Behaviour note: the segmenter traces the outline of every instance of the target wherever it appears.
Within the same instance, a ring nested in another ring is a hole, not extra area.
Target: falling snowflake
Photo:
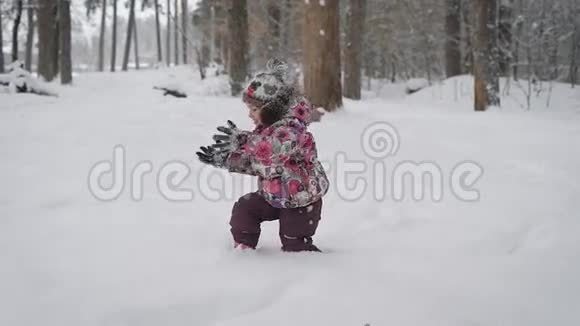
[[[319,0],[320,7],[321,6],[325,6],[325,0]]]
[[[325,34],[325,32],[322,28],[319,33],[320,33],[321,36],[324,36]]]

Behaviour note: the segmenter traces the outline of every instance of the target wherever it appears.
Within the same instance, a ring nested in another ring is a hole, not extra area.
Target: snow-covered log
[[[429,82],[426,79],[422,78],[415,78],[407,81],[405,88],[405,92],[408,94],[412,94],[428,86],[429,86]]]
[[[163,95],[165,96],[170,95],[179,98],[185,98],[188,96],[187,95],[184,91],[179,88],[181,87],[169,86],[153,86],[154,89],[163,91]]]
[[[8,72],[4,74],[0,74],[0,86],[6,87],[9,93],[15,94],[16,93],[30,93],[47,96],[59,96],[55,92],[42,82],[34,77],[31,73],[23,69],[23,63],[20,61],[16,61],[9,65],[7,70]]]

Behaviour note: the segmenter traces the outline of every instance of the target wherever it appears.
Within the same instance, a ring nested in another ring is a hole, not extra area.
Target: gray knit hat
[[[272,59],[268,61],[266,70],[255,75],[252,79],[249,84],[244,90],[242,95],[244,102],[262,108],[264,115],[263,120],[267,123],[272,123],[282,118],[288,112],[290,100],[294,92],[294,87],[286,82],[286,75],[288,67],[285,63],[277,59]]]

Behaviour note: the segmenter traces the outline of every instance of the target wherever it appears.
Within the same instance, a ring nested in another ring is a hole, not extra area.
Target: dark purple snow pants
[[[232,234],[235,242],[244,244],[253,248],[257,246],[261,230],[259,225],[265,221],[279,220],[280,227],[279,234],[282,244],[282,250],[287,251],[319,251],[318,247],[312,244],[312,237],[315,233],[316,229],[321,218],[322,199],[306,207],[287,209],[282,209],[273,207],[259,194],[254,192],[242,196],[234,205],[230,222]]]

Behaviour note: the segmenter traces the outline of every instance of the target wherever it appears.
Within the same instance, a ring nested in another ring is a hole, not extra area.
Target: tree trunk
[[[178,0],[174,0],[174,53],[174,59],[175,65],[179,65],[179,15],[178,4]]]
[[[138,71],[140,68],[139,54],[138,37],[138,30],[135,15],[133,15],[133,23],[134,47],[135,69],[136,68]]]
[[[34,30],[35,26],[34,15],[34,10],[33,6],[34,2],[33,0],[28,0],[27,17],[28,28],[27,29],[27,35],[25,55],[25,70],[32,71],[32,56],[34,41]]]
[[[222,36],[221,47],[221,56],[223,60],[223,65],[225,71],[226,69],[226,73],[228,73],[229,67],[229,52],[230,48],[229,39],[229,32],[225,32]]]
[[[159,0],[155,0],[154,2],[155,8],[156,32],[157,44],[157,49],[158,63],[163,63],[162,52],[161,29],[160,25],[159,10]]]
[[[214,31],[213,24],[214,22],[213,11],[214,4],[206,0],[201,2],[198,7],[198,12],[194,21],[194,26],[196,26],[199,34],[200,46],[195,47],[196,56],[199,55],[197,62],[201,64],[204,69],[213,58],[212,57],[214,46],[212,42],[213,38],[212,34]]]
[[[58,51],[58,42],[55,42],[55,37],[57,34],[57,27],[55,14],[56,12],[56,0],[44,0],[39,3],[38,20],[39,51],[38,54],[38,73],[47,81],[51,81],[55,76],[57,72],[55,61],[56,60],[55,56]]]
[[[60,54],[60,72],[61,84],[68,84],[72,83],[72,69],[71,46],[71,25],[70,0],[59,0],[59,10],[58,14],[59,20]]]
[[[558,62],[559,55],[560,51],[559,46],[560,48],[560,41],[557,35],[553,35],[553,37],[550,37],[548,41],[550,46],[546,47],[549,49],[549,58],[548,56],[549,63],[549,67],[547,67],[551,70],[550,79],[552,81],[558,80],[560,68]],[[551,13],[550,24],[552,29],[559,25],[557,19],[558,13],[556,9],[553,9]]]
[[[508,76],[510,73],[510,69],[512,57],[512,29],[513,13],[512,4],[513,0],[506,1],[500,1],[498,30],[499,60],[499,71],[502,76]]]
[[[58,12],[60,4],[60,0],[55,0],[55,16],[56,18],[55,33],[53,37],[53,53],[54,53],[52,57],[53,59],[53,64],[56,78],[60,70],[60,22],[58,14]]]
[[[473,25],[475,20],[474,9],[474,2],[467,2],[463,1],[461,12],[462,10],[463,19],[462,19],[464,28],[465,38],[463,59],[462,68],[462,73],[474,74],[473,60],[474,62],[474,38],[475,38]]]
[[[216,62],[218,64],[223,64],[222,54],[223,38],[222,34],[220,33],[215,33],[214,40],[213,52],[212,61]]]
[[[367,47],[364,52],[363,55],[363,59],[364,73],[367,78],[366,89],[370,91],[372,86],[371,83],[374,73],[375,69],[375,65],[376,53],[371,47]]]
[[[196,54],[197,62],[200,75],[200,79],[203,80],[206,78],[206,72],[205,67],[202,61],[202,56],[200,52],[198,47],[194,47],[194,50]]]
[[[111,52],[111,66],[110,68],[111,72],[115,72],[116,68],[117,44],[117,0],[113,0],[113,16],[112,31]]]
[[[289,49],[293,48],[292,47],[291,40],[293,33],[293,27],[295,23],[295,19],[292,19],[293,2],[290,0],[283,0],[281,6],[281,17],[280,21],[281,25],[280,38],[280,50],[281,56],[289,61],[292,59],[292,55]]]
[[[126,36],[126,40],[123,59],[122,68],[123,72],[128,70],[128,66],[130,54],[131,46],[131,41],[134,36],[134,31],[133,33],[135,18],[134,20],[135,12],[135,0],[131,0],[130,3],[128,26]]]
[[[460,48],[461,34],[461,0],[447,0],[445,28],[446,32],[445,50],[446,64],[446,77],[448,78],[462,74],[461,73],[461,52]]]
[[[499,76],[500,78],[499,60],[500,50],[498,40],[498,3],[503,0],[488,0],[489,11],[489,17],[487,26],[489,30],[489,35],[488,50],[490,57],[487,79],[488,81],[488,85],[491,85],[491,89],[489,95],[490,105],[495,106],[500,106],[500,93]]]
[[[209,9],[210,11],[209,16],[210,14],[209,27],[209,45],[210,43],[209,50],[209,60],[215,62],[219,62],[218,56],[216,54],[216,49],[218,49],[219,44],[218,35],[216,35],[215,26],[216,25],[215,20],[215,8],[214,4],[211,4]]]
[[[547,80],[548,76],[546,72],[547,61],[548,45],[548,32],[546,32],[549,28],[546,23],[547,5],[545,0],[540,0],[541,5],[540,14],[537,25],[537,36],[539,43],[534,49],[537,56],[537,61],[535,66],[534,64],[534,74],[541,80]]]
[[[496,28],[496,0],[477,0],[475,7],[477,18],[477,25],[474,56],[475,98],[474,106],[476,111],[485,111],[491,105],[499,105],[497,63],[497,48],[496,39],[494,35]]]
[[[397,67],[396,62],[397,64],[397,59],[395,55],[391,55],[391,82],[394,83],[396,82],[397,72]]]
[[[341,72],[339,34],[339,15],[338,0],[326,0],[326,2],[312,1],[307,2],[304,6],[303,45],[304,80],[305,93],[315,107],[323,107],[330,112],[342,106]]]
[[[281,30],[280,31],[281,22],[280,1],[274,1],[276,2],[271,2],[267,5],[268,23],[268,34],[269,38],[268,51],[268,56],[271,58],[278,57],[280,56]]]
[[[351,99],[359,100],[361,97],[361,72],[362,50],[362,40],[364,33],[364,28],[366,5],[366,0],[351,0],[349,11],[347,14],[347,24],[348,28],[346,46],[344,53],[345,66],[344,87],[344,96]]]
[[[210,62],[212,61],[211,53],[211,41],[208,37],[204,36],[202,36],[201,46],[200,57],[201,55],[200,61],[204,67],[207,67]]]
[[[520,50],[522,41],[523,33],[523,21],[517,20],[515,28],[515,34],[516,32],[513,53],[512,64],[513,68],[512,71],[513,79],[518,82],[519,76],[519,70]],[[520,15],[523,8],[523,0],[519,0],[517,5]]]
[[[218,62],[220,61],[216,52],[219,45],[217,40],[218,38],[215,27],[215,4],[209,3],[207,7],[202,9],[202,15],[204,14],[208,16],[208,19],[204,18],[201,23],[200,29],[201,37],[201,49],[200,53],[201,57],[200,63],[205,67],[211,62]],[[199,49],[195,50],[199,52]]]
[[[186,0],[181,0],[182,8],[182,47],[183,63],[186,64],[188,63],[188,28],[189,15],[188,10],[188,1]]]
[[[21,19],[23,8],[23,0],[18,0],[14,3],[16,3],[16,12],[12,33],[12,53],[11,57],[12,62],[14,62],[18,60],[19,52],[18,48],[19,42],[18,38],[19,30]]]
[[[171,0],[167,0],[167,4],[166,13],[167,17],[166,32],[166,63],[168,67],[170,66],[171,62]]]
[[[379,78],[381,79],[385,79],[387,75],[387,65],[385,55],[386,51],[382,51],[382,52],[379,59]],[[345,75],[345,84],[347,81],[347,79]],[[348,60],[348,58],[344,58],[347,60]],[[345,89],[347,88],[343,86]],[[347,96],[345,95],[345,97],[349,97]]]
[[[572,39],[572,46],[570,54],[569,75],[569,81],[572,87],[575,87],[577,83],[578,69],[578,58],[580,55],[580,43],[579,22],[573,21],[574,26],[573,30]]]
[[[5,65],[4,61],[3,44],[3,37],[2,18],[2,12],[0,9],[0,73],[4,73],[5,71],[4,65]]]
[[[106,18],[107,0],[102,0],[102,13],[101,18],[100,35],[99,39],[98,60],[98,71],[103,72],[104,70],[104,50],[105,42],[106,22]]]
[[[243,88],[248,73],[247,68],[248,36],[248,21],[246,0],[234,0],[228,10],[228,26],[230,46],[229,51],[229,66],[228,70],[230,79],[231,92],[233,96],[239,95]]]

